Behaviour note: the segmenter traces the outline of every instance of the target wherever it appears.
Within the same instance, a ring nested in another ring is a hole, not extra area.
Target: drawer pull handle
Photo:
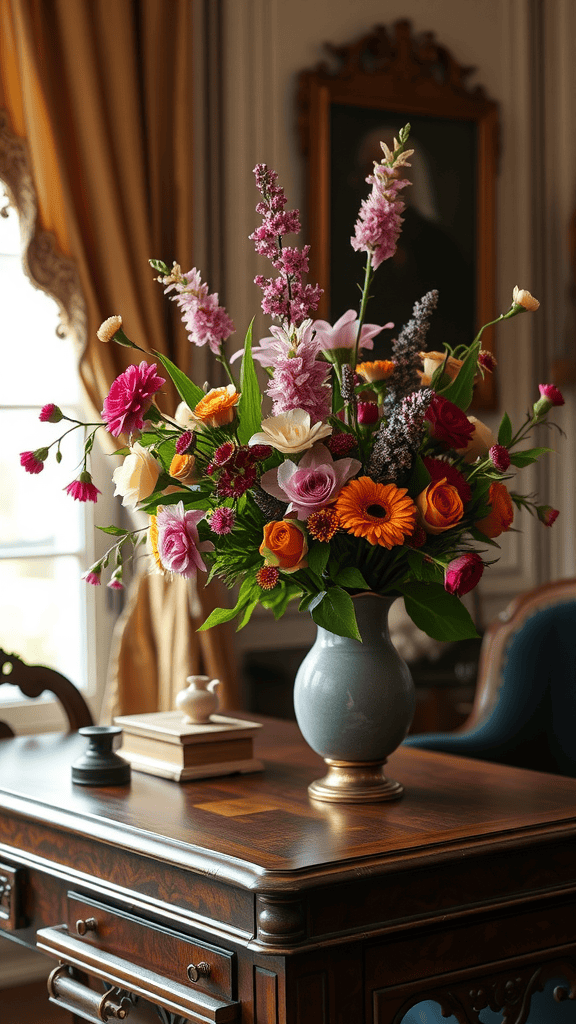
[[[83,936],[89,931],[97,931],[97,920],[94,918],[89,918],[85,919],[79,919],[76,923],[76,930],[79,935]]]
[[[51,1001],[61,1006],[72,1013],[91,1014],[91,1020],[95,1017],[106,1024],[109,1020],[124,1020],[128,1015],[132,1004],[128,997],[114,998],[114,992],[107,992],[102,996],[77,981],[73,976],[68,973],[68,968],[64,963],[53,970],[48,979],[48,993]]]
[[[202,961],[197,964],[190,964],[186,970],[187,976],[190,981],[195,983],[202,977],[208,977],[211,972],[211,967],[209,963]]]

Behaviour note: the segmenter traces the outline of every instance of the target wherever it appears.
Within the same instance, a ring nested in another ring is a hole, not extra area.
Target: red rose
[[[482,560],[476,552],[469,552],[463,554],[449,563],[445,572],[444,588],[449,593],[460,597],[470,592],[478,583],[483,573],[484,567]]]
[[[467,418],[466,414],[453,403],[438,395],[434,395],[425,417],[431,423],[431,433],[433,437],[443,442],[449,447],[457,449],[466,447],[474,431],[474,427]]]

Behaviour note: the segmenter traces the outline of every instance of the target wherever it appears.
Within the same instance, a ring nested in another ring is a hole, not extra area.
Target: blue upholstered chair
[[[516,598],[487,630],[482,643],[475,700],[470,717],[455,733],[412,734],[405,740],[406,745],[576,777],[576,579],[567,579],[543,585]]]
[[[487,630],[482,643],[475,701],[470,717],[457,732],[411,735],[405,740],[406,745],[576,777],[576,578],[545,584],[515,599]],[[565,978],[546,983],[544,991],[533,996],[527,1024],[575,1024],[576,1006],[572,1000],[560,1004],[553,999],[554,986],[565,984]],[[443,1019],[438,1004],[427,1001],[414,1006],[405,1016],[402,1024],[456,1024],[456,1018]],[[501,1015],[486,1010],[481,1017],[485,1024],[502,1021]]]

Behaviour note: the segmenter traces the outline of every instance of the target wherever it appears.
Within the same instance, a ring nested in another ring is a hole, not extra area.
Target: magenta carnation
[[[65,489],[66,493],[74,499],[83,502],[91,501],[96,502],[100,493],[99,489],[93,484],[90,474],[84,471],[79,478],[71,482]]]
[[[53,403],[48,403],[43,406],[39,415],[39,420],[42,422],[50,422],[54,423],[58,422],[63,418],[63,414],[59,407]]]
[[[540,384],[539,389],[541,396],[546,399],[554,406],[560,406],[566,403],[563,396],[559,389],[554,384]]]
[[[461,597],[471,591],[478,583],[484,571],[484,565],[479,555],[475,552],[467,552],[450,562],[445,571],[444,588],[449,593]]]
[[[122,433],[130,434],[143,428],[145,415],[152,403],[153,395],[165,384],[165,379],[158,375],[156,363],[150,365],[143,361],[138,366],[132,365],[115,379],[105,400],[102,415],[109,431],[116,438]]]
[[[158,542],[158,554],[163,567],[186,578],[195,578],[198,570],[206,571],[206,566],[199,553],[213,549],[213,544],[208,541],[200,542],[197,525],[204,517],[204,512],[200,510],[185,511],[183,501],[174,506],[166,506],[160,509],[157,514]]]
[[[31,474],[39,474],[44,468],[44,461],[48,453],[47,449],[39,449],[33,452],[31,451],[25,451],[20,454],[20,463],[27,472]]]
[[[374,402],[367,402],[359,401],[357,405],[357,411],[358,423],[361,425],[373,425],[379,420],[379,414],[378,405]]]
[[[83,574],[81,578],[86,582],[92,585],[97,586],[101,586],[101,566],[96,566],[98,567],[93,567]]]
[[[195,437],[192,431],[187,430],[177,439],[175,449],[177,454],[183,454],[191,452],[193,450],[195,442]]]

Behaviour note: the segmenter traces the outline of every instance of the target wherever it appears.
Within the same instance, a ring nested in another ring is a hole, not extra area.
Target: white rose
[[[285,413],[265,419],[261,425],[261,431],[253,435],[248,442],[250,446],[261,444],[269,445],[285,454],[295,454],[310,448],[318,441],[332,433],[332,429],[330,425],[320,422],[311,426],[309,413],[301,409],[294,409]]]
[[[130,453],[124,460],[123,464],[113,472],[113,481],[116,485],[115,496],[119,495],[123,498],[122,505],[132,509],[141,501],[151,495],[155,488],[161,469],[160,465],[147,449],[136,442],[130,449]]]
[[[487,455],[490,448],[497,443],[497,439],[489,427],[475,417],[471,415],[467,417],[469,421],[474,427],[474,431],[466,448],[458,449],[458,454],[463,456],[465,462],[470,463],[474,462],[478,457],[483,458]]]

